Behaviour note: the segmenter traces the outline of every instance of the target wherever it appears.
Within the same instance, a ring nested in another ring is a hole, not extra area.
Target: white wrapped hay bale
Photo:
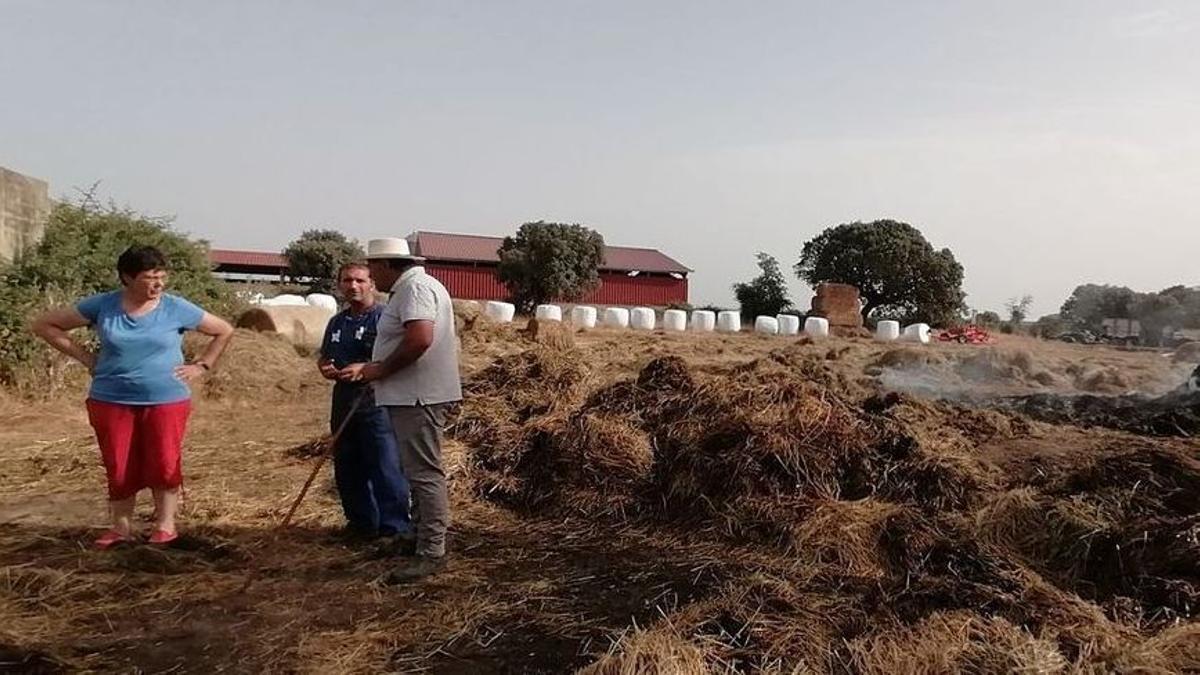
[[[535,318],[540,321],[562,321],[562,310],[560,306],[551,304],[544,304],[536,306],[535,313]]]
[[[903,341],[923,344],[927,344],[931,341],[930,334],[930,328],[927,324],[921,323],[917,323],[905,327],[902,336]]]
[[[713,311],[705,310],[697,310],[692,312],[691,319],[691,330],[701,332],[711,332],[715,330],[716,324],[716,315]]]
[[[791,336],[797,335],[800,330],[800,317],[795,315],[785,314],[781,314],[776,317],[778,324],[778,332],[780,335]]]
[[[596,308],[591,306],[575,306],[571,312],[571,322],[576,328],[589,329],[596,327],[597,322],[598,313]]]
[[[492,321],[499,323],[508,323],[512,321],[515,315],[515,306],[510,303],[495,301],[488,301],[484,307],[483,313],[485,317]]]
[[[779,331],[779,324],[776,317],[764,316],[757,316],[755,320],[754,331],[759,334],[776,335]]]
[[[310,306],[302,296],[293,294],[283,294],[263,300],[260,304],[268,306],[275,306],[279,307],[286,306]]]
[[[630,313],[627,308],[611,307],[605,310],[603,320],[603,326],[613,328],[625,328],[629,326],[630,320]]]
[[[739,311],[726,310],[719,313],[717,317],[717,330],[721,332],[730,333],[741,332],[741,319]]]
[[[337,313],[339,306],[338,301],[331,295],[318,293],[314,293],[305,297],[306,303],[310,306],[322,308]]]
[[[656,322],[656,316],[653,309],[644,307],[637,307],[632,310],[630,322],[632,327],[636,330],[654,330]]]
[[[878,322],[875,336],[876,340],[885,342],[892,341],[899,339],[901,332],[900,322],[893,320],[882,320]]]
[[[663,322],[663,328],[668,331],[673,331],[677,332],[686,330],[688,319],[686,311],[673,309],[664,311]]]
[[[822,317],[809,317],[805,320],[804,327],[804,333],[809,336],[816,338],[828,337],[829,333],[829,323],[827,319]]]

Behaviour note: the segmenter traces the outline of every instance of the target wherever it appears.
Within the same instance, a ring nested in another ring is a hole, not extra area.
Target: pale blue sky
[[[730,283],[753,276],[755,251],[768,251],[790,268],[803,242],[831,224],[888,217],[911,222],[964,263],[969,305],[1000,310],[1006,298],[1031,292],[1037,314],[1054,311],[1076,283],[1109,281],[1151,291],[1175,283],[1200,284],[1200,199],[1200,3],[1190,1],[818,2],[135,2],[0,0],[0,165],[47,179],[57,195],[100,179],[104,195],[147,212],[176,215],[179,227],[223,247],[279,249],[306,226],[334,226],[362,239],[426,229],[505,234],[527,219],[588,223],[614,244],[657,246],[693,268],[692,301],[730,303]],[[793,282],[802,307],[808,291]]]

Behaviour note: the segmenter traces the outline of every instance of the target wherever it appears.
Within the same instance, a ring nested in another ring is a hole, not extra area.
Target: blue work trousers
[[[411,532],[409,508],[410,500],[409,486],[401,468],[396,442],[386,409],[375,406],[372,394],[368,392],[338,440],[334,456],[335,480],[345,515],[350,527],[365,533],[386,535]],[[331,414],[331,429],[335,431],[350,410],[361,389],[357,387],[337,386],[334,391]]]

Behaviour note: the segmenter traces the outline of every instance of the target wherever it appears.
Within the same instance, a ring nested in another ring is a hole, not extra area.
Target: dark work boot
[[[378,544],[370,554],[371,559],[386,559],[396,557],[411,557],[416,555],[416,535],[407,532],[381,536]]]
[[[396,585],[415,582],[426,578],[443,570],[446,564],[444,556],[438,557],[416,556],[398,566],[385,578],[385,582],[390,585]]]

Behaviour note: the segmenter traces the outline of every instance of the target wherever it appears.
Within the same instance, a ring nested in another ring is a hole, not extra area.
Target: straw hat
[[[404,259],[422,262],[426,258],[411,254],[408,240],[401,238],[381,238],[369,240],[367,248],[366,258],[369,260],[374,259]]]

